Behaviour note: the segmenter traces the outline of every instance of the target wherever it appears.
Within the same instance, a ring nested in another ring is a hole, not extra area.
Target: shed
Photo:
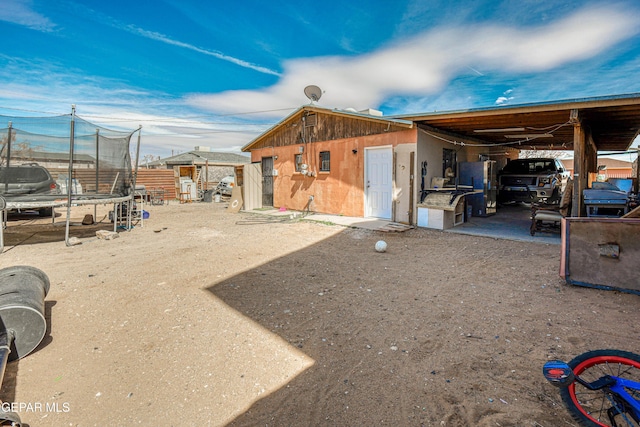
[[[196,166],[198,174],[201,180],[200,187],[205,188],[212,188],[224,177],[230,175],[234,175],[235,167],[250,163],[250,158],[246,155],[228,152],[215,152],[205,147],[199,146],[194,150],[146,163],[140,167],[152,169],[173,169],[180,166]]]
[[[245,146],[242,151],[251,152],[251,161],[261,165],[260,183],[245,183],[245,185],[261,185],[262,205],[299,210],[311,210],[326,213],[350,216],[383,218],[403,222],[410,222],[409,209],[412,204],[411,166],[416,147],[416,132],[411,121],[385,118],[373,111],[360,112],[322,108],[314,105],[307,105],[300,108]]]

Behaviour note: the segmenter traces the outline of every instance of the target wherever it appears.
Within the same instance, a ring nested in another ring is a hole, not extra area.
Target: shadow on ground
[[[538,304],[545,307],[539,321],[543,324],[546,311],[555,309],[557,294],[557,247],[509,241],[497,243],[492,239],[420,229],[399,233],[384,233],[366,230],[349,229],[331,238],[216,284],[208,289],[230,306],[310,356],[316,363],[280,389],[257,402],[229,425],[236,426],[269,425],[438,425],[445,420],[448,425],[513,425],[535,420],[543,425],[551,425],[563,421],[547,398],[543,380],[528,374],[532,364],[543,366],[545,359],[545,331],[533,324],[519,323],[524,305]],[[377,254],[372,247],[381,237],[388,241],[389,251]],[[502,397],[519,400],[517,405],[494,405]],[[512,291],[516,285],[527,290],[526,301]],[[265,355],[265,363],[278,363]]]
[[[5,250],[9,250],[10,247],[27,244],[37,244],[55,242],[65,242],[66,226],[66,221],[62,219],[60,214],[56,214],[56,223],[52,222],[51,218],[46,218],[40,217],[35,213],[30,213],[12,214],[8,216],[7,227],[3,231],[3,238]],[[80,222],[74,220],[70,225],[69,236],[82,239],[96,236],[96,231],[101,230],[113,231],[114,227],[113,223],[106,221],[97,222],[90,225],[84,225]]]

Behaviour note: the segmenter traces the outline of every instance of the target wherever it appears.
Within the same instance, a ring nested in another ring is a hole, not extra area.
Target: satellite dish
[[[312,85],[308,85],[310,86],[305,87],[304,92],[308,99],[309,98],[312,102],[316,102],[321,98],[322,94],[322,91],[318,86]]]

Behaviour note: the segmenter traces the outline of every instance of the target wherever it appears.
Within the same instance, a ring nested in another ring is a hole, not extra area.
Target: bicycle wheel
[[[627,427],[640,427],[637,416],[628,412],[617,397],[605,389],[597,390],[590,390],[575,381],[570,386],[560,390],[563,402],[574,419],[584,426]],[[568,363],[576,375],[588,382],[592,382],[606,375],[610,375],[640,382],[640,355],[624,351],[608,349],[591,351],[578,356]],[[627,389],[635,399],[640,400],[640,391]]]

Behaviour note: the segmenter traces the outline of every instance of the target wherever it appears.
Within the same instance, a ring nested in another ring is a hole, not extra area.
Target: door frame
[[[391,187],[389,203],[390,209],[390,218],[379,218],[383,219],[393,220],[394,214],[394,205],[393,201],[394,197],[394,154],[393,145],[383,145],[381,146],[364,147],[364,160],[363,193],[364,205],[364,217],[377,218],[372,216],[370,211],[368,202],[369,198],[367,182],[369,164],[368,157],[369,153],[374,150],[389,150],[390,153],[389,168],[391,175],[390,179]]]
[[[274,187],[273,168],[274,156],[261,157],[262,183],[262,206],[274,206]],[[265,164],[269,163],[271,164],[271,170],[265,170]]]

